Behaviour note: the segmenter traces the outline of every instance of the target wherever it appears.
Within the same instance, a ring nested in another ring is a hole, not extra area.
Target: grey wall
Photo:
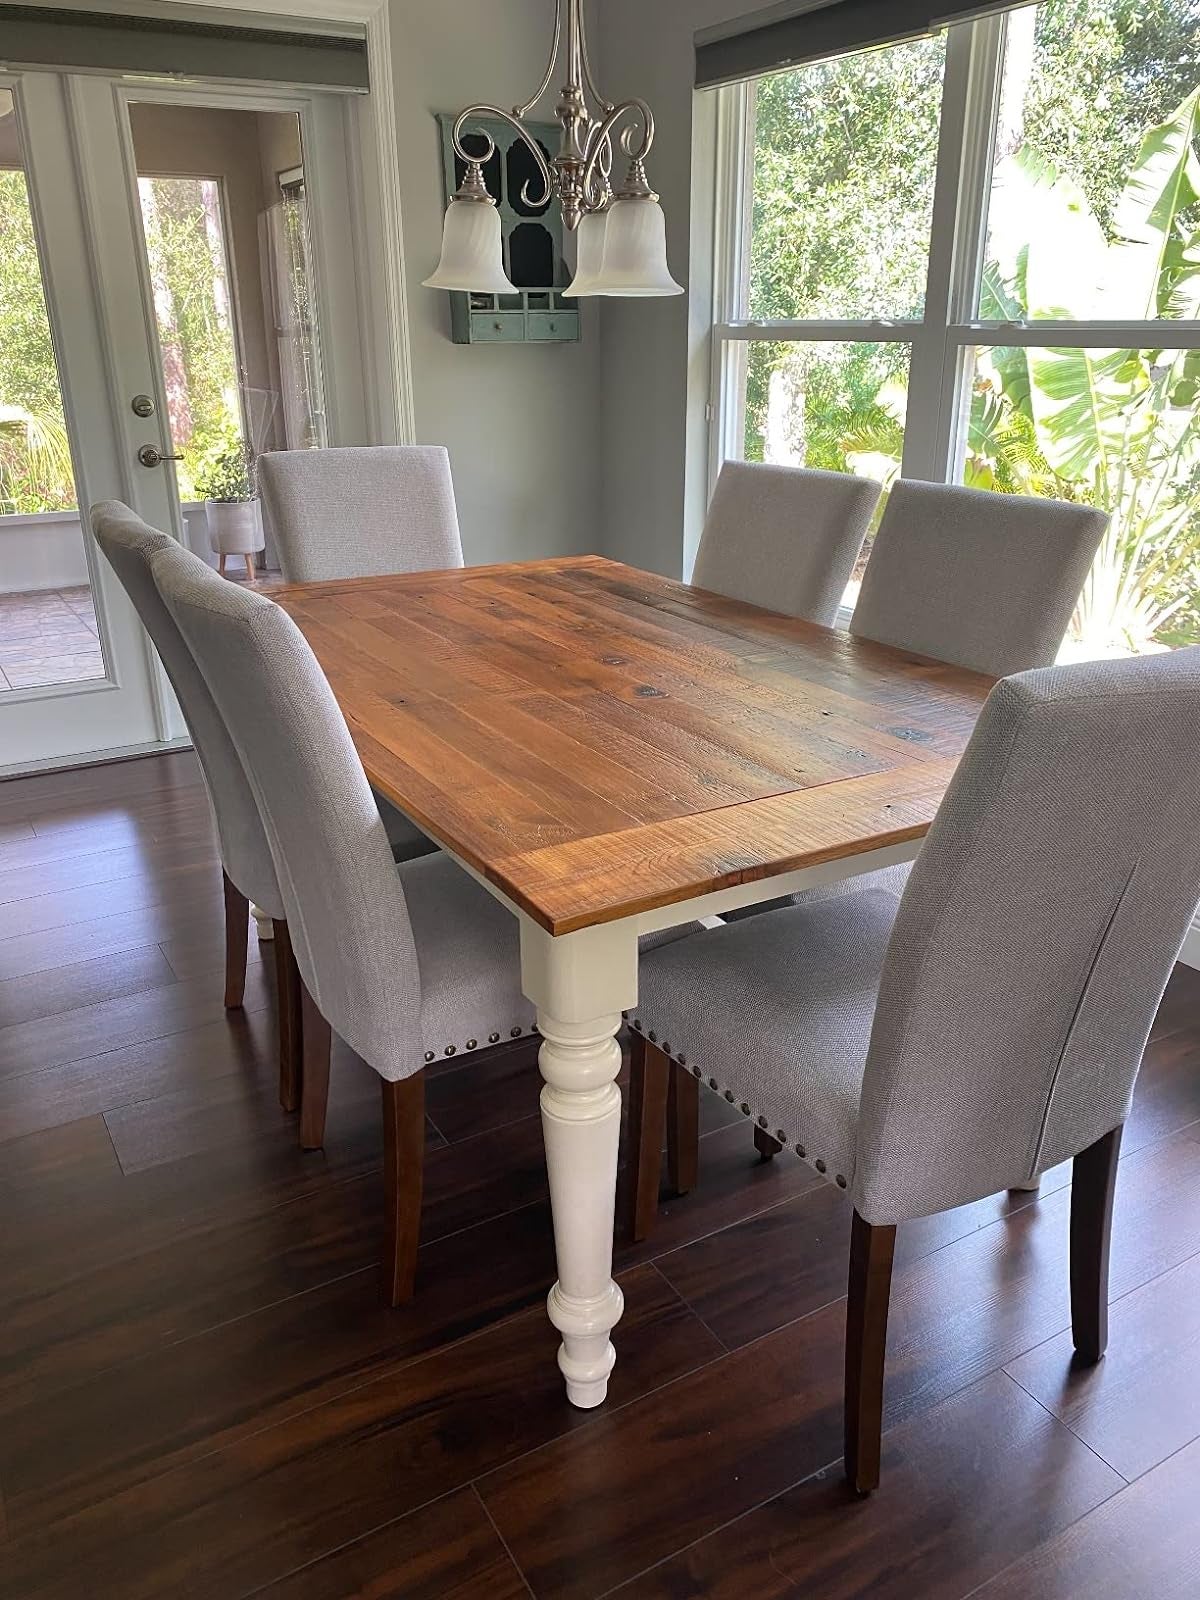
[[[615,98],[635,93],[651,101],[658,132],[647,171],[667,213],[669,258],[674,275],[689,291],[685,300],[602,301],[601,420],[605,459],[611,464],[603,485],[601,538],[604,553],[671,576],[680,576],[700,534],[707,494],[707,428],[703,416],[709,384],[713,188],[716,106],[714,94],[694,95],[694,33],[759,9],[769,15],[780,7],[741,0],[601,0],[599,42],[606,93]]]
[[[553,20],[553,0],[459,0],[453,5],[392,0],[392,26],[417,433],[419,442],[445,444],[450,448],[466,559],[469,564],[595,551],[600,541],[599,316],[594,307],[585,312],[582,344],[545,346],[454,346],[450,341],[448,297],[419,285],[437,264],[444,208],[437,112],[456,112],[475,100],[510,106],[532,93],[548,52]]]

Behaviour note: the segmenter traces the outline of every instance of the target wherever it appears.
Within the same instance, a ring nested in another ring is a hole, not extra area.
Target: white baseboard
[[[103,765],[149,755],[166,753],[191,748],[191,738],[181,737],[167,741],[156,741],[65,756],[48,757],[29,762],[0,765],[0,781],[56,770],[68,770],[81,767]]]

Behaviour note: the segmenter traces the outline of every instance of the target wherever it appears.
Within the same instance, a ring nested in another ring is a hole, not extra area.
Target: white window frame
[[[1200,321],[1062,321],[994,322],[974,318],[986,242],[987,210],[1007,37],[1007,15],[999,13],[947,28],[945,70],[924,314],[921,320],[810,320],[752,321],[745,316],[748,305],[755,82],[732,84],[719,90],[709,475],[710,494],[723,461],[744,455],[746,346],[754,341],[821,343],[907,343],[911,351],[902,477],[939,482],[961,481],[974,351],[980,347],[1136,348],[1200,349]]]

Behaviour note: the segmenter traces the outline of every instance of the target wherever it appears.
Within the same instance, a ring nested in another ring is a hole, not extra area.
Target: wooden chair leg
[[[629,1201],[629,1233],[634,1242],[646,1239],[652,1229],[657,1210],[661,1168],[661,1153],[668,1106],[668,1083],[671,1066],[669,1059],[639,1032],[630,1033],[630,1086],[628,1132],[629,1150],[627,1181]]]
[[[755,1125],[754,1132],[754,1141],[756,1150],[763,1161],[769,1161],[782,1152],[783,1146],[778,1140],[765,1129]]]
[[[332,1036],[330,1026],[320,1012],[303,982],[298,976],[301,1002],[302,1064],[300,1091],[300,1145],[303,1150],[315,1150],[321,1148],[324,1139],[328,1098]]]
[[[383,1294],[386,1305],[396,1306],[410,1299],[414,1290],[422,1208],[425,1131],[424,1117],[425,1087],[423,1070],[405,1080],[382,1082],[384,1138],[385,1232],[383,1263]]]
[[[856,1211],[853,1215],[849,1271],[844,1412],[844,1464],[846,1477],[857,1494],[867,1494],[879,1486],[886,1337],[896,1226],[867,1224]]]
[[[273,919],[273,940],[276,975],[279,1041],[279,1088],[280,1102],[284,1110],[290,1113],[299,1109],[301,1096],[303,1035],[301,991],[302,985],[285,919]]]
[[[699,1082],[691,1073],[672,1062],[668,1093],[667,1156],[669,1186],[674,1193],[681,1196],[690,1192],[696,1185],[698,1177],[699,1147]]]
[[[220,576],[226,576],[227,559],[226,554],[222,553],[219,555],[218,570]]]
[[[244,1002],[248,943],[249,901],[233,884],[227,873],[223,873],[226,953],[226,968],[224,1005],[227,1010],[240,1009]]]
[[[1105,1353],[1108,1334],[1108,1288],[1111,1227],[1122,1127],[1117,1128],[1074,1157],[1070,1233],[1071,1300],[1073,1343],[1081,1364],[1096,1364]]]

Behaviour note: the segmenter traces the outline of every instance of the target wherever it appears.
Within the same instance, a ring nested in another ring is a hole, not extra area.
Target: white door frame
[[[132,465],[139,446],[147,442],[172,449],[161,361],[151,356],[159,341],[138,196],[138,170],[130,114],[134,104],[286,112],[298,116],[310,181],[314,291],[331,443],[392,442],[381,430],[378,398],[365,380],[364,359],[372,343],[362,321],[366,264],[359,259],[358,216],[365,209],[350,192],[357,163],[349,152],[357,134],[348,124],[344,95],[288,87],[194,82],[144,84],[121,75],[73,74],[64,79],[76,146],[76,163],[90,226],[93,271],[108,369],[111,417],[122,448],[125,500],[149,523],[185,542],[182,512],[169,466],[149,473]],[[148,637],[143,641],[155,702],[155,731],[162,744],[186,737],[186,727]],[[154,421],[139,420],[130,410],[130,396],[143,391],[155,401]]]
[[[123,752],[116,739],[152,740],[161,730],[155,675],[143,653],[145,635],[127,597],[99,555],[86,527],[87,505],[129,491],[129,473],[113,428],[108,355],[96,277],[92,269],[86,195],[80,182],[64,76],[15,69],[0,75],[0,82],[14,94],[51,337],[70,444],[83,554],[94,599],[105,672],[102,678],[5,691],[0,711],[0,777],[73,762],[77,756],[58,752],[60,730],[72,746],[94,735],[97,743],[89,759],[104,759]],[[67,724],[76,708],[80,725],[60,728],[53,721],[61,712]],[[18,748],[23,753],[17,761],[2,759]],[[134,749],[158,748],[153,742],[133,744]]]
[[[398,156],[398,142],[388,0],[210,0],[221,9],[363,25],[367,41],[370,93],[344,96],[352,179],[351,209],[356,258],[363,269],[359,284],[359,321],[362,332],[368,430],[373,443],[402,444],[415,442],[415,415]],[[179,743],[182,729],[170,695],[166,693],[147,640],[158,742],[103,752],[105,758],[150,751]],[[193,86],[183,82],[166,90],[161,98],[199,102],[204,96],[286,97],[286,85],[219,84],[198,78]],[[160,98],[150,83],[137,87],[136,98]],[[84,541],[94,582],[98,574],[90,540]],[[52,757],[19,768],[62,764],[62,758]],[[164,12],[176,9],[176,0],[160,0]],[[370,339],[371,326],[381,328],[383,339]]]

